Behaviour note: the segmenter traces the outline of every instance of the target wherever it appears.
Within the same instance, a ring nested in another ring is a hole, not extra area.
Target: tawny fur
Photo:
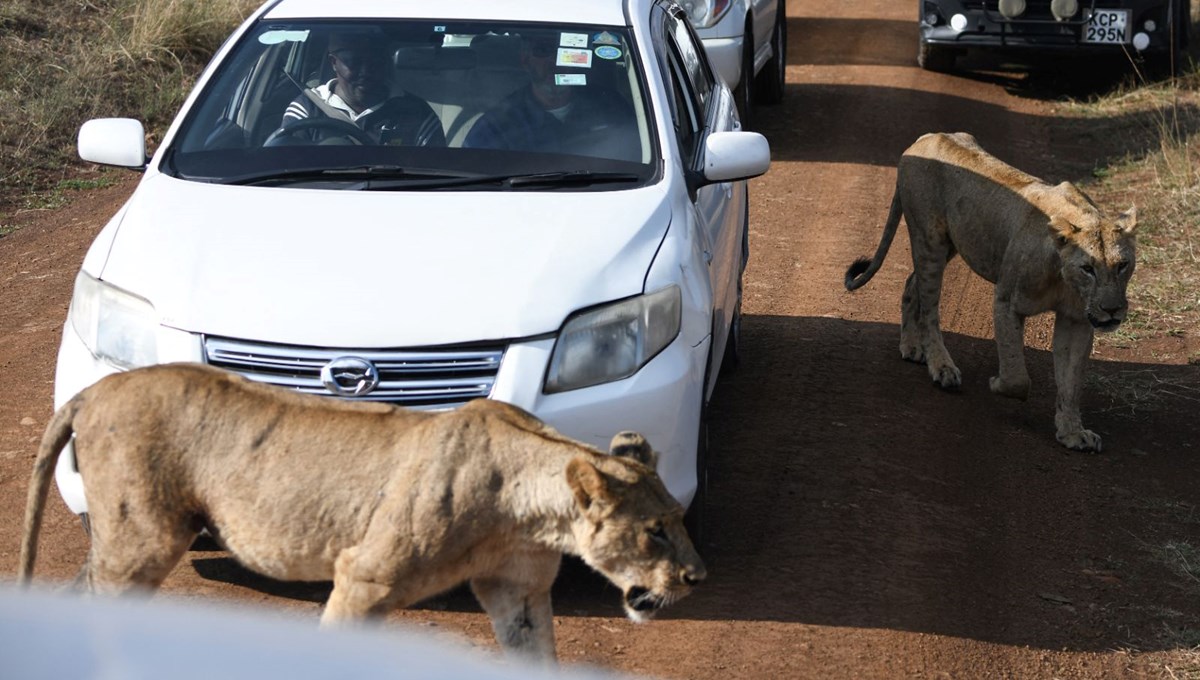
[[[629,616],[639,621],[688,593],[706,572],[682,525],[683,512],[654,471],[655,455],[646,440],[633,432],[615,436],[612,455],[567,438],[516,406],[480,399],[456,410],[434,414],[372,403],[353,403],[290,392],[196,363],[142,368],[107,377],[72,399],[53,416],[38,452],[29,491],[18,578],[25,583],[31,578],[46,496],[59,452],[75,434],[75,454],[88,504],[93,543],[79,580],[96,592],[118,592],[159,586],[202,529],[207,527],[242,565],[279,580],[332,580],[335,586],[322,616],[323,624],[378,615],[406,606],[467,581],[491,618],[500,647],[549,661],[555,658],[550,592],[563,553],[577,555],[622,588]]]
[[[985,153],[969,133],[923,135],[903,154],[898,167],[897,184],[885,230],[873,259],[860,258],[847,270],[845,284],[849,291],[863,286],[880,268],[903,215],[908,228],[914,266],[905,286],[902,302],[900,353],[904,359],[927,364],[932,380],[946,389],[961,386],[961,374],[945,348],[940,330],[939,307],[943,274],[948,261],[958,253],[979,276],[994,284],[994,327],[999,356],[999,374],[990,379],[990,389],[995,393],[1024,400],[1031,386],[1023,355],[1024,326],[1026,318],[1046,312],[1055,312],[1053,355],[1057,392],[1055,420],[1057,441],[1074,450],[1100,451],[1101,436],[1083,427],[1079,410],[1084,371],[1093,343],[1093,329],[1114,330],[1124,319],[1128,310],[1126,288],[1135,268],[1136,209],[1112,217],[1068,181],[1054,187]]]

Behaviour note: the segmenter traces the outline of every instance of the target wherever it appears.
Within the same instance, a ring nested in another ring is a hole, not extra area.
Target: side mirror
[[[86,121],[80,128],[77,145],[79,156],[84,160],[102,164],[133,168],[145,168],[147,161],[145,147],[145,138],[144,127],[140,121],[126,118],[103,118]]]
[[[742,131],[714,132],[706,138],[703,175],[705,180],[713,183],[748,179],[762,175],[770,168],[770,150],[768,140],[759,133]]]

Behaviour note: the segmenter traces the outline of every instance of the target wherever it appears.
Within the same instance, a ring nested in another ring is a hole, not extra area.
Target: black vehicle
[[[1058,51],[1081,54],[1126,53],[1139,56],[1154,69],[1170,72],[1180,68],[1182,51],[1188,43],[1190,22],[1190,0],[918,0],[919,20],[919,65],[927,70],[944,71],[952,69],[957,56],[969,48],[1014,51]]]

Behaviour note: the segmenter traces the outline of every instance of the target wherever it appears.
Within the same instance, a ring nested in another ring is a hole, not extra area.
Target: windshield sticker
[[[620,45],[620,41],[618,37],[606,31],[597,34],[592,37],[592,43],[598,45]]]
[[[620,58],[623,54],[619,48],[609,45],[601,45],[594,50],[595,56],[602,59],[613,60]]]
[[[556,65],[570,67],[590,68],[592,63],[592,52],[586,49],[558,48]]]
[[[272,45],[287,42],[303,42],[307,40],[309,34],[309,30],[273,30],[262,33],[258,39],[261,44],[268,45]]]
[[[560,46],[567,47],[583,48],[588,46],[588,34],[563,32],[560,36]]]
[[[587,77],[586,74],[574,73],[569,73],[565,74],[555,74],[555,84],[558,86],[585,86]]]

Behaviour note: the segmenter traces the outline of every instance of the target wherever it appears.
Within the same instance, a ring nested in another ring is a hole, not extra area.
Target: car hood
[[[557,331],[568,314],[583,307],[638,294],[671,218],[662,185],[627,191],[574,192],[374,192],[242,187],[204,184],[155,175],[146,177],[128,204],[99,277],[109,283],[151,301],[164,325],[187,331],[265,342],[334,347],[424,346],[533,336]]]

